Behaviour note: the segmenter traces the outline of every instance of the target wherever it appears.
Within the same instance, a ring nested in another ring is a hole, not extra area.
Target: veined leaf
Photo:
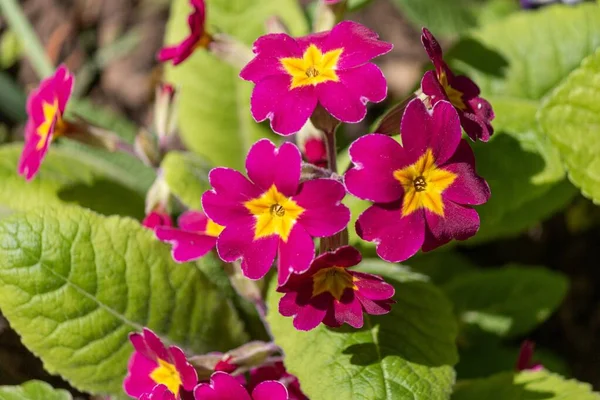
[[[71,394],[65,390],[61,390],[55,389],[46,383],[41,381],[30,381],[18,386],[0,386],[0,400],[71,400],[72,398]]]

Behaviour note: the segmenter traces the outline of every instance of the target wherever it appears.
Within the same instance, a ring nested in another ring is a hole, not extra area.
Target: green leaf
[[[296,331],[292,324],[292,319],[283,317],[277,313],[279,296],[272,285],[269,297],[269,311],[268,318],[276,342],[286,353],[286,369],[300,379],[303,391],[309,398],[336,399],[419,399],[435,400],[448,398],[454,382],[454,372],[452,367],[457,361],[455,342],[457,329],[450,305],[443,295],[421,275],[411,273],[405,269],[376,260],[364,261],[363,271],[374,272],[384,275],[396,288],[395,303],[390,314],[382,316],[365,316],[365,327],[357,330],[346,326],[335,329],[320,326],[309,332]]]
[[[515,265],[510,265],[502,268],[475,271],[459,276],[443,286],[444,291],[454,304],[455,310],[460,317],[465,329],[473,333],[481,331],[488,332],[503,337],[513,337],[525,334],[547,319],[557,308],[566,294],[568,287],[568,281],[563,275],[540,267],[523,267]]]
[[[49,373],[58,373],[79,389],[94,393],[122,394],[121,384],[132,349],[127,335],[147,325],[166,340],[198,354],[210,351],[224,351],[244,342],[247,337],[231,304],[193,264],[175,264],[170,255],[168,247],[157,241],[151,232],[132,220],[115,217],[103,217],[86,210],[48,208],[42,211],[14,215],[4,219],[0,224],[0,308],[30,351],[40,357]]]
[[[85,158],[69,149],[56,146],[50,150],[40,169],[39,173],[30,183],[17,174],[17,166],[21,151],[21,145],[8,145],[0,147],[0,206],[13,211],[23,211],[42,206],[53,206],[67,203],[86,207],[107,215],[115,214],[142,218],[144,211],[144,192],[138,190],[128,178],[127,172],[116,170],[112,172],[94,162],[93,158]]]
[[[71,400],[72,398],[71,394],[65,390],[60,390],[52,388],[49,384],[41,381],[30,381],[18,386],[0,386],[0,400]]]
[[[544,131],[548,135],[559,150],[568,172],[570,180],[580,189],[585,196],[591,198],[596,204],[600,204],[600,160],[597,156],[600,149],[600,140],[598,136],[600,129],[600,49],[594,54],[587,58],[580,67],[570,74],[567,78],[553,93],[546,101],[539,114],[539,120]]]
[[[172,193],[187,206],[196,210],[201,210],[201,197],[203,193],[211,188],[208,179],[208,173],[211,168],[209,164],[200,157],[192,153],[169,152],[161,164],[165,179]]]
[[[183,140],[190,149],[206,158],[213,165],[221,165],[243,170],[246,153],[254,142],[263,137],[270,136],[271,132],[267,125],[255,123],[250,113],[250,99],[252,84],[237,77],[240,71],[217,59],[206,51],[199,50],[180,66],[167,68],[167,79],[182,88],[179,106],[179,126]],[[276,15],[282,18],[293,34],[297,35],[306,33],[306,22],[296,1],[292,0],[207,0],[208,26],[237,38],[249,46],[260,36],[264,34],[264,23],[267,18]],[[188,34],[189,29],[186,22],[190,9],[188,0],[174,0],[167,29],[166,43],[176,43]]]
[[[393,2],[416,26],[426,26],[436,34],[443,35],[452,35],[472,27],[476,24],[476,17],[473,9],[476,5],[477,1],[471,0],[456,0],[451,2],[443,0],[393,0]]]
[[[474,146],[479,172],[490,184],[492,197],[487,204],[478,208],[482,220],[481,232],[471,243],[517,234],[565,206],[572,197],[573,191],[563,183],[563,189],[556,188],[564,179],[564,171],[558,150],[543,132],[535,116],[547,95],[600,44],[600,9],[594,4],[585,4],[575,7],[559,6],[547,7],[539,11],[518,13],[496,23],[486,24],[463,39],[449,52],[447,58],[454,68],[467,74],[481,87],[482,96],[490,100],[497,116],[493,123],[497,132],[489,143]],[[507,219],[518,223],[514,225],[508,224]]]
[[[455,392],[452,396],[452,400],[536,400],[561,400],[565,399],[574,400],[600,400],[600,394],[592,391],[591,385],[573,380],[569,380],[545,370],[539,371],[525,371],[518,373],[506,373],[498,374],[486,379],[470,381],[459,382]]]
[[[419,253],[405,263],[415,271],[427,275],[434,284],[441,285],[451,280],[455,277],[468,273],[476,268],[466,257],[457,252],[443,248],[429,253]]]

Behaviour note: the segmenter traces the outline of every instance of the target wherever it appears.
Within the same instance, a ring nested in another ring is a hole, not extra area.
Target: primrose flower
[[[479,140],[487,142],[493,133],[491,122],[494,118],[494,113],[490,103],[480,97],[480,88],[470,79],[464,75],[456,76],[444,61],[441,47],[429,30],[423,28],[421,40],[430,59],[435,67],[435,71],[427,71],[422,79],[421,86],[423,93],[429,96],[433,105],[442,100],[449,101],[456,109],[460,117],[461,124],[468,136],[474,141]]]
[[[25,143],[18,167],[19,174],[30,180],[36,175],[53,139],[65,134],[68,128],[68,124],[63,119],[64,112],[72,93],[74,77],[65,66],[61,65],[56,71],[54,75],[41,81],[40,85],[28,96],[27,107],[28,119],[25,129]]]
[[[526,339],[522,344],[520,350],[515,368],[518,371],[522,371],[526,370],[537,371],[543,369],[543,365],[532,361],[535,349],[535,343]]]
[[[155,229],[156,236],[159,240],[172,244],[172,256],[174,260],[181,263],[195,260],[202,257],[215,247],[219,235],[223,231],[224,227],[215,223],[203,213],[198,211],[186,211],[178,219],[178,229],[170,226],[160,226]]]
[[[189,0],[193,9],[192,13],[188,16],[188,24],[190,29],[190,33],[183,41],[176,45],[172,46],[168,46],[160,49],[157,55],[157,59],[161,62],[172,61],[173,65],[177,65],[181,63],[191,56],[194,51],[198,48],[206,48],[212,42],[212,37],[205,31],[206,15],[205,0]]]
[[[196,372],[192,365],[188,362],[185,355],[181,349],[175,346],[165,347],[158,336],[146,327],[142,333],[134,333],[129,336],[135,350],[129,361],[128,374],[124,381],[123,388],[128,395],[137,398],[145,394],[154,394],[157,399],[162,399],[158,393],[161,389],[154,390],[157,385],[164,385],[173,394],[176,399],[180,399],[182,391],[191,392],[194,388],[198,381]]]
[[[389,262],[403,261],[415,254],[420,248],[429,251],[453,239],[464,240],[474,235],[479,227],[479,216],[472,206],[483,204],[489,199],[490,193],[487,183],[476,174],[474,155],[466,140],[462,139],[458,115],[450,103],[445,101],[438,102],[430,113],[419,99],[414,99],[407,107],[401,123],[402,146],[388,135],[372,134],[361,137],[351,145],[349,152],[354,166],[345,175],[346,187],[351,194],[376,203],[359,216],[356,226],[358,235],[365,240],[376,243],[378,256]]]
[[[266,381],[256,386],[250,395],[241,383],[234,377],[224,372],[216,372],[211,376],[210,383],[200,383],[194,390],[194,396],[195,400],[288,400],[288,394],[284,385],[276,381]]]
[[[171,218],[169,214],[165,211],[160,209],[156,209],[147,214],[142,223],[143,226],[151,230],[155,230],[159,227],[172,227],[173,223]]]
[[[345,228],[350,218],[350,211],[341,202],[345,195],[345,190],[342,184],[332,179],[315,179],[300,183],[301,157],[298,148],[291,143],[284,143],[279,149],[267,139],[262,139],[253,145],[248,154],[246,161],[247,178],[237,171],[226,168],[214,168],[208,176],[213,189],[202,196],[203,208],[208,217],[226,228],[217,239],[217,251],[223,261],[232,262],[242,258],[241,268],[244,275],[251,279],[260,279],[266,274],[278,253],[278,283],[283,284],[292,273],[300,273],[306,271],[314,257],[313,237],[332,236]]]
[[[361,262],[361,253],[351,246],[344,246],[333,252],[324,253],[315,259],[308,271],[300,275],[292,275],[287,283],[276,290],[285,294],[281,299],[279,305],[279,311],[283,316],[294,317],[293,325],[296,329],[305,331],[313,329],[322,322],[326,325],[332,327],[338,327],[345,323],[355,328],[363,327],[363,311],[373,315],[381,315],[389,312],[393,303],[394,288],[378,276],[359,272],[347,269]]]
[[[249,376],[249,381],[246,387],[248,391],[252,391],[256,386],[265,381],[278,381],[285,385],[288,392],[289,400],[308,400],[308,398],[301,390],[299,382],[297,378],[286,371],[283,362],[277,362],[270,365],[266,365],[250,370]]]
[[[176,400],[175,396],[165,385],[161,384],[155,386],[150,393],[145,393],[139,397],[139,400]]]
[[[354,123],[361,121],[366,116],[366,105],[367,101],[378,102],[384,100],[387,94],[386,80],[379,68],[369,61],[375,57],[389,52],[392,48],[391,44],[378,40],[378,35],[364,26],[352,21],[344,21],[335,26],[331,31],[306,36],[295,39],[284,33],[264,35],[254,43],[253,51],[257,56],[240,72],[240,77],[256,84],[251,97],[251,111],[255,120],[259,122],[269,119],[273,130],[282,135],[289,135],[298,132],[312,115],[319,103],[334,117],[340,121]]]

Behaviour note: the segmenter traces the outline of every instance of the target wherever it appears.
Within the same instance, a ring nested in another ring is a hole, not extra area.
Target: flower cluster
[[[342,123],[355,123],[365,119],[367,102],[382,102],[387,96],[386,78],[372,60],[391,51],[392,45],[380,40],[375,32],[355,22],[343,21],[328,31],[297,38],[281,33],[264,35],[255,41],[253,49],[254,56],[240,72],[240,77],[255,84],[251,98],[251,114],[257,122],[269,120],[273,131],[283,136],[297,134],[278,145],[265,138],[251,145],[245,161],[245,173],[221,166],[211,170],[208,177],[211,188],[201,196],[202,209],[182,212],[175,225],[167,211],[170,194],[159,174],[143,225],[153,230],[157,238],[172,245],[172,258],[179,263],[197,260],[213,250],[227,268],[253,281],[263,278],[275,266],[280,315],[292,318],[296,330],[312,330],[322,324],[334,328],[347,324],[357,329],[363,326],[366,314],[377,316],[391,312],[395,288],[379,276],[360,271],[361,252],[347,243],[351,212],[342,202],[348,194],[373,203],[359,216],[354,227],[359,237],[375,244],[378,256],[388,262],[404,261],[420,251],[430,251],[453,240],[467,240],[479,230],[479,216],[474,207],[486,203],[491,193],[485,180],[476,173],[475,158],[469,142],[462,137],[463,130],[473,140],[488,141],[493,132],[491,122],[494,116],[490,103],[481,98],[479,88],[467,77],[454,74],[444,60],[440,45],[426,28],[421,39],[435,69],[425,73],[416,96],[404,109],[397,138],[378,132],[362,135],[348,147],[352,166],[342,175],[336,174],[336,128]],[[150,329],[130,336],[134,349],[124,387],[128,395],[145,400],[214,399],[304,399],[297,380],[285,372],[283,365],[272,362],[242,371],[251,374],[248,383],[241,374],[240,364],[229,355],[210,364],[207,375],[198,375],[201,367],[191,364],[179,347],[165,345]],[[30,180],[35,174],[52,138],[66,134],[70,126],[63,118],[74,80],[66,68],[61,66],[53,77],[43,81],[29,99],[25,146],[18,170]],[[205,1],[191,0],[190,35],[178,45],[162,49],[157,58],[177,65],[192,56],[196,49],[209,47],[214,38],[205,31]],[[160,131],[171,137],[172,88],[161,99],[170,109],[160,119]]]

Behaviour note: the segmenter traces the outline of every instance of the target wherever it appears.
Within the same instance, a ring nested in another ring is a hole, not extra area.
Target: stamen
[[[414,187],[417,192],[421,192],[425,190],[426,190],[427,184],[424,177],[422,176],[418,176],[418,177],[414,179],[413,183]]]
[[[285,211],[284,207],[277,203],[275,204],[274,204],[270,207],[270,211],[272,215],[275,215],[279,217],[283,217],[285,215]]]
[[[306,70],[305,74],[306,72],[307,77],[312,78],[313,78],[319,75],[321,73],[314,67],[316,66],[311,66]]]

